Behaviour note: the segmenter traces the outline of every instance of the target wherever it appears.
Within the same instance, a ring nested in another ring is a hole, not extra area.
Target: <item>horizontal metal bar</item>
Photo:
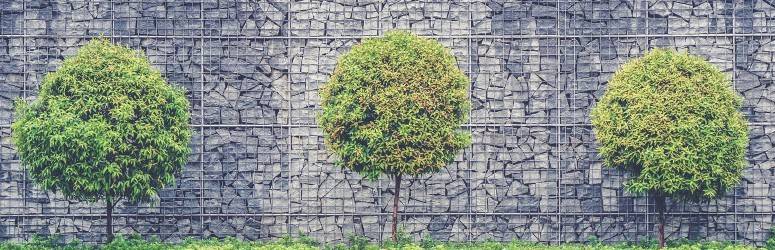
[[[560,126],[564,127],[577,126],[591,126],[591,124],[561,124],[539,123],[535,124],[523,123],[509,123],[499,124],[491,123],[493,124],[479,123],[474,123],[470,124],[464,124],[460,127],[553,127]],[[251,128],[255,127],[260,128],[283,127],[295,127],[316,128],[320,126],[313,124],[211,124],[213,125],[207,124],[204,125],[200,124],[193,124],[189,126],[196,127],[225,127],[229,128],[234,127],[244,127]]]
[[[677,37],[699,37],[703,38],[712,37],[775,37],[775,33],[768,32],[766,33],[724,33],[702,34],[611,34],[589,35],[557,35],[553,34],[539,35],[435,35],[426,35],[425,37],[440,39],[530,39],[575,38],[654,38]],[[196,39],[225,40],[248,39],[252,40],[291,39],[301,39],[310,40],[319,39],[323,40],[340,39],[358,39],[374,37],[378,37],[378,35],[338,36],[216,36],[210,35],[206,36],[198,35],[104,35],[105,37],[122,39],[123,38],[170,39]],[[98,35],[58,35],[54,34],[50,35],[44,34],[0,34],[0,38],[87,38],[98,37]]]
[[[203,124],[190,124],[190,127],[197,128],[203,127],[206,128],[290,128],[318,128],[319,126],[315,124]],[[591,127],[592,123],[570,123],[566,124],[546,123],[537,123],[533,124],[529,123],[472,123],[460,125],[462,127],[518,127]],[[775,122],[749,122],[748,126],[775,126]],[[11,124],[0,124],[0,128],[10,128]]]
[[[387,216],[392,215],[392,212],[380,212],[368,213],[364,212],[344,213],[292,213],[283,212],[279,213],[262,213],[258,214],[238,213],[233,214],[219,213],[195,214],[132,214],[114,213],[112,217],[239,217],[272,216]],[[462,216],[466,215],[479,216],[556,216],[558,212],[475,212],[471,213],[461,212],[400,212],[400,216]],[[10,214],[8,215],[0,214],[4,218],[27,218],[50,217],[72,218],[73,217],[105,217],[105,214]],[[646,212],[560,212],[564,216],[629,216],[636,215],[645,216]],[[716,215],[720,216],[732,214],[724,211],[725,212],[671,212],[668,216],[711,216]],[[737,212],[738,215],[772,215],[772,212]]]

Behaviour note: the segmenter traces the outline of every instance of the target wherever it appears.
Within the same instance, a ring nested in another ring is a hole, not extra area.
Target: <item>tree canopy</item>
[[[12,137],[22,163],[27,166],[32,179],[46,190],[61,192],[67,198],[90,201],[106,199],[115,201],[124,198],[133,201],[146,200],[156,195],[158,189],[173,182],[175,175],[188,160],[190,136],[188,102],[182,89],[168,85],[158,70],[153,69],[143,53],[121,46],[112,44],[108,40],[100,38],[91,41],[78,50],[76,55],[66,58],[57,70],[46,75],[41,84],[37,98],[30,103],[18,101],[16,107],[16,117],[12,127]]]
[[[420,37],[407,32],[393,31],[380,38],[366,39],[340,58],[332,75],[321,91],[323,113],[319,116],[319,122],[324,132],[326,145],[338,156],[338,165],[353,170],[370,179],[376,179],[380,174],[397,175],[418,175],[442,169],[454,159],[456,153],[470,143],[470,133],[459,128],[466,122],[470,107],[468,96],[469,80],[457,66],[455,58],[448,49],[435,40]]]
[[[655,49],[641,57],[628,62],[617,71],[609,82],[607,90],[592,111],[592,124],[599,146],[598,150],[605,166],[620,168],[633,174],[632,178],[625,183],[626,189],[634,194],[650,193],[664,196],[691,200],[715,198],[737,185],[746,166],[745,153],[748,142],[747,123],[740,111],[742,100],[732,88],[729,78],[716,67],[700,57],[665,49]]]

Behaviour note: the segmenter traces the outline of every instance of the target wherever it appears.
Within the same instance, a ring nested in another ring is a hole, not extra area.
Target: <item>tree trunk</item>
[[[398,216],[399,201],[400,193],[401,174],[396,174],[394,180],[395,178],[394,196],[394,200],[392,218],[392,238],[394,242],[398,242],[397,234]]]
[[[114,204],[111,198],[109,198],[105,201],[107,201],[106,208],[107,212],[107,216],[106,221],[107,219],[106,229],[107,239],[107,243],[110,243],[114,239],[112,223],[112,219]]]
[[[659,248],[661,249],[665,247],[665,237],[664,233],[665,219],[666,202],[664,196],[658,194],[654,196],[655,206],[656,211],[658,214],[657,219],[659,223],[658,231],[659,243]]]

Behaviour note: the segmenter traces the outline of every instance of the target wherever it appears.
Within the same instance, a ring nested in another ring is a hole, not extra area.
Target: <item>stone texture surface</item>
[[[773,225],[775,116],[775,89],[773,82],[775,7],[770,1],[615,0],[607,1],[519,1],[485,0],[449,1],[358,0],[314,1],[269,0],[141,1],[28,1],[16,0],[0,2],[0,240],[28,238],[35,234],[59,234],[87,241],[104,241],[104,205],[64,200],[60,195],[40,191],[26,175],[9,140],[14,98],[34,98],[40,79],[87,40],[100,35],[144,52],[171,83],[184,87],[191,102],[193,136],[191,157],[173,187],[161,191],[158,199],[149,204],[122,203],[117,210],[116,231],[176,241],[186,237],[234,237],[265,240],[302,232],[324,242],[340,242],[353,233],[384,241],[389,236],[393,183],[386,179],[371,182],[334,166],[315,121],[319,108],[319,90],[335,67],[337,58],[362,39],[400,28],[438,39],[457,56],[459,67],[470,77],[472,106],[470,126],[474,142],[445,170],[437,174],[408,178],[402,183],[402,227],[414,237],[429,236],[439,240],[484,240],[583,241],[593,238],[609,241],[634,241],[648,239],[654,229],[653,205],[647,197],[635,197],[621,189],[627,175],[601,166],[589,122],[589,112],[615,70],[626,61],[656,47],[669,47],[703,56],[729,74],[746,103],[743,110],[750,124],[749,167],[741,184],[720,200],[702,203],[670,203],[673,214],[666,229],[670,238],[733,240],[762,244]]]

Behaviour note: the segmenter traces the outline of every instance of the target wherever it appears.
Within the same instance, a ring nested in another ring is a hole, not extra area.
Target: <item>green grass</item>
[[[263,250],[311,250],[315,249],[334,250],[374,250],[383,249],[406,250],[422,250],[426,249],[437,250],[565,250],[599,249],[604,250],[634,249],[638,250],[657,249],[655,241],[635,244],[608,244],[598,243],[549,245],[527,242],[510,242],[506,243],[496,242],[448,243],[426,239],[419,242],[410,242],[405,238],[396,243],[387,243],[381,246],[368,242],[365,238],[356,236],[350,238],[347,243],[324,245],[316,242],[310,238],[302,236],[294,239],[286,238],[271,242],[260,242],[242,241],[234,238],[201,240],[188,239],[180,243],[166,243],[155,240],[144,241],[138,237],[118,237],[112,243],[104,245],[83,244],[79,242],[59,243],[58,239],[36,237],[28,242],[23,243],[15,242],[0,242],[0,250],[38,250],[51,249],[74,250],[91,250],[95,249],[110,250],[168,250],[202,250],[206,249],[221,250],[240,249]],[[723,249],[728,250],[763,249],[775,249],[770,247],[758,248],[751,246],[721,242],[671,242],[666,249],[687,250]]]

